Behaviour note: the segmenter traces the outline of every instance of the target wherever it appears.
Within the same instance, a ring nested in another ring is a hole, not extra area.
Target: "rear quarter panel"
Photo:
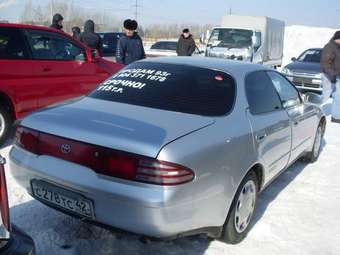
[[[190,199],[193,201],[194,213],[192,220],[194,226],[219,226],[223,225],[228,213],[231,204],[238,187],[248,170],[256,160],[249,123],[245,117],[245,113],[240,115],[234,114],[227,117],[217,118],[216,123],[177,140],[167,145],[163,148],[158,156],[159,159],[177,163],[190,168],[195,172],[195,178],[193,182],[183,185],[178,188],[178,192],[172,194],[180,200]]]

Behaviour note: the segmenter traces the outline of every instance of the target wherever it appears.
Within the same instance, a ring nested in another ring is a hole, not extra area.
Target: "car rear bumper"
[[[190,187],[194,183],[189,183],[174,187],[167,187],[138,183],[133,183],[126,181],[108,178],[98,175],[90,169],[76,164],[52,157],[46,156],[38,156],[34,155],[14,146],[10,153],[10,169],[16,181],[28,191],[32,196],[31,185],[31,180],[42,180],[51,183],[67,190],[75,192],[88,199],[94,202],[94,206],[95,222],[110,226],[127,231],[152,237],[159,238],[170,238],[178,236],[184,233],[189,233],[198,229],[203,229],[200,233],[207,233],[214,236],[218,227],[222,226],[225,219],[214,217],[215,210],[209,205],[213,203],[222,205],[221,194],[208,195],[198,201],[194,201]],[[198,206],[208,205],[206,209],[198,210]],[[208,231],[213,228],[214,235]],[[207,212],[211,212],[209,218]],[[215,203],[217,199],[220,203]]]
[[[11,237],[7,244],[2,248],[0,250],[0,254],[3,255],[34,255],[35,253],[35,248],[34,243],[31,237],[30,237],[24,233],[18,228],[17,227],[12,225],[12,228]]]

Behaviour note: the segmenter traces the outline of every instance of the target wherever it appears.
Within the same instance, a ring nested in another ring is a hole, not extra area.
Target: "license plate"
[[[71,191],[65,189],[43,181],[37,180],[32,180],[31,185],[33,197],[34,197],[41,201],[51,205],[51,206],[59,208],[67,211],[73,213],[82,217],[94,219],[93,202],[85,198],[81,195],[75,192]]]

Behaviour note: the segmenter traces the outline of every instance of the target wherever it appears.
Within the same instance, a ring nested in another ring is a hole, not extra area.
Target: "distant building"
[[[0,23],[9,23],[9,21],[7,20],[0,20]]]

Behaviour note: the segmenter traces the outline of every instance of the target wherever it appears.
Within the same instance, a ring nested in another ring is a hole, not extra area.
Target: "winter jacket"
[[[59,29],[57,30],[62,30],[63,26],[61,26],[57,23],[62,20],[63,20],[63,19],[62,15],[58,14],[56,14],[53,16],[52,23],[50,26],[50,28]]]
[[[91,20],[89,20],[85,22],[84,28],[84,32],[80,34],[80,41],[82,42],[89,47],[93,49],[97,49],[101,54],[102,48],[102,40],[100,36],[94,32],[95,28],[95,25],[93,21]]]
[[[117,44],[116,56],[116,60],[117,62],[122,64],[127,65],[135,61],[140,60],[145,58],[145,53],[143,45],[142,40],[136,32],[133,36],[129,37],[125,35],[121,36]]]
[[[327,74],[332,81],[336,80],[336,76],[340,76],[340,45],[336,44],[334,40],[331,40],[324,48],[322,52],[321,61],[321,68],[323,73]]]
[[[196,48],[196,45],[194,40],[191,34],[188,38],[185,38],[182,34],[179,39],[177,44],[177,48],[176,53],[177,51],[178,56],[191,56],[194,52]]]

